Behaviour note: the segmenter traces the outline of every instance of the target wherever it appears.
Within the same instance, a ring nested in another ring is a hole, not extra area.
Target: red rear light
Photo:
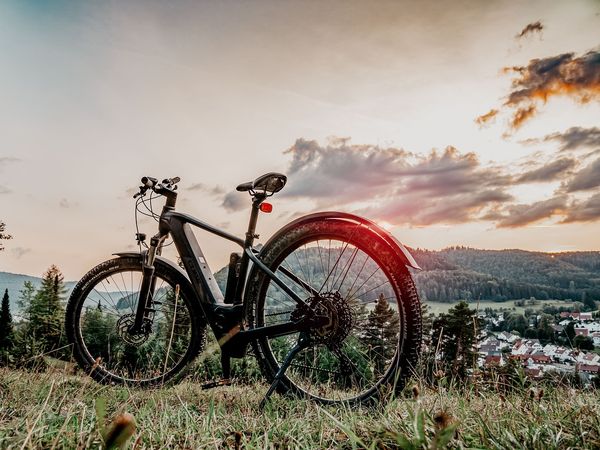
[[[268,203],[262,203],[260,206],[260,211],[267,213],[268,213],[272,212],[273,208],[272,204]]]

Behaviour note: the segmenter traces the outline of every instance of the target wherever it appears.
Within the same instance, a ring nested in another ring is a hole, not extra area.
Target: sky
[[[540,1],[268,1],[53,1],[3,0],[0,6],[0,216],[12,238],[0,254],[0,271],[40,275],[52,264],[59,265],[67,279],[75,279],[114,252],[135,249],[134,193],[142,176],[182,177],[177,208],[241,236],[247,226],[249,202],[247,194],[235,192],[235,186],[272,170],[288,174],[288,185],[272,199],[274,212],[260,217],[259,230],[263,244],[274,231],[299,215],[320,210],[339,210],[360,214],[378,221],[407,246],[434,249],[457,245],[491,249],[514,248],[550,252],[600,249],[600,1]],[[214,271],[223,266],[236,246],[200,231],[197,235]],[[155,233],[153,221],[141,220],[141,232]]]

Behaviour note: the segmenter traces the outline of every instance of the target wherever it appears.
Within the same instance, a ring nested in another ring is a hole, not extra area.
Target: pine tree
[[[17,303],[21,309],[21,313],[23,317],[26,321],[29,321],[29,312],[31,308],[31,304],[34,299],[36,294],[36,290],[33,284],[29,281],[24,281],[23,287],[20,291],[20,295]]]
[[[474,367],[476,362],[476,351],[475,346],[478,341],[477,333],[482,327],[481,321],[477,318],[477,314],[476,310],[471,310],[466,302],[462,301],[449,310],[447,314],[442,314],[433,322],[433,337],[440,337],[439,347],[442,361],[446,369],[450,371],[453,375],[459,378],[465,378],[468,374],[468,369]]]
[[[13,330],[12,317],[10,311],[10,307],[8,289],[5,289],[5,292],[2,301],[0,312],[0,350],[8,349],[12,346]]]
[[[399,320],[399,316],[390,305],[382,292],[379,296],[374,309],[369,313],[364,333],[365,341],[369,349],[369,354],[378,370],[383,371],[387,366],[386,362],[394,356],[398,340]]]
[[[29,298],[29,307],[26,312],[29,319],[28,330],[28,334],[37,340],[43,340],[45,344],[46,349],[54,349],[59,347],[61,343],[62,333],[62,326],[64,315],[64,311],[62,303],[63,297],[66,291],[63,280],[63,276],[59,269],[53,264],[44,274],[42,280],[42,285],[33,298]]]
[[[588,295],[585,291],[583,291],[582,296],[582,301],[584,306],[584,310],[591,311],[593,311],[597,309],[596,303],[592,297]]]

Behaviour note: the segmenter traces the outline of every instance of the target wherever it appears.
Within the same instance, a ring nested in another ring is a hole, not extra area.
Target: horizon
[[[578,253],[598,253],[600,256],[600,250],[579,250],[573,251],[551,252],[533,251],[524,249],[516,248],[492,249],[487,249],[470,247],[459,245],[450,245],[450,246],[440,249],[415,248],[409,247],[409,250],[412,250],[428,252],[441,252],[449,250],[470,250],[490,252],[519,251],[531,253],[548,255],[552,257],[555,255]],[[3,270],[0,270],[0,273],[6,273],[11,275],[24,276],[36,278],[42,278],[43,273],[38,274],[38,275],[26,273],[20,273]],[[65,277],[64,282],[69,283],[76,283],[79,279],[68,279]],[[215,273],[226,268],[226,264],[213,271]],[[59,270],[61,268],[57,266]],[[51,263],[48,268],[52,265]]]
[[[488,250],[517,249],[546,253],[600,250],[600,39],[600,3],[581,0],[570,2],[484,2],[464,0],[447,7],[436,2],[378,2],[283,3],[261,0],[246,3],[130,2],[126,5],[68,1],[42,5],[12,0],[0,3],[0,47],[5,69],[0,74],[0,93],[7,106],[1,113],[0,204],[7,232],[14,237],[0,254],[0,271],[42,273],[53,262],[72,280],[115,252],[135,249],[132,195],[142,175],[182,178],[178,208],[241,237],[247,224],[249,200],[234,187],[272,170],[288,174],[289,184],[272,199],[274,213],[261,215],[258,228],[263,239],[297,216],[320,210],[343,210],[375,220],[408,247],[437,250],[456,245]],[[225,265],[236,244],[199,233],[199,240],[213,270]],[[154,222],[142,219],[140,231],[154,235]]]

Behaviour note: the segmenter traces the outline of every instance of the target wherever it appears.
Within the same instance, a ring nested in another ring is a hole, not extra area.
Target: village
[[[554,334],[550,340],[542,340],[535,338],[520,337],[518,333],[505,331],[492,331],[500,326],[505,319],[504,313],[494,314],[488,312],[479,314],[486,324],[485,337],[479,344],[479,367],[503,366],[510,360],[517,360],[522,364],[525,374],[531,378],[538,379],[549,373],[568,374],[578,374],[584,385],[589,385],[596,378],[600,378],[600,355],[597,351],[600,347],[600,319],[594,317],[593,312],[562,312],[555,317],[555,323],[551,325]],[[529,327],[533,328],[534,324],[541,319],[541,316],[532,316],[529,322]],[[586,341],[588,349],[578,348],[574,342],[576,338],[579,342]],[[568,327],[572,328],[575,339],[572,340],[567,332]]]

